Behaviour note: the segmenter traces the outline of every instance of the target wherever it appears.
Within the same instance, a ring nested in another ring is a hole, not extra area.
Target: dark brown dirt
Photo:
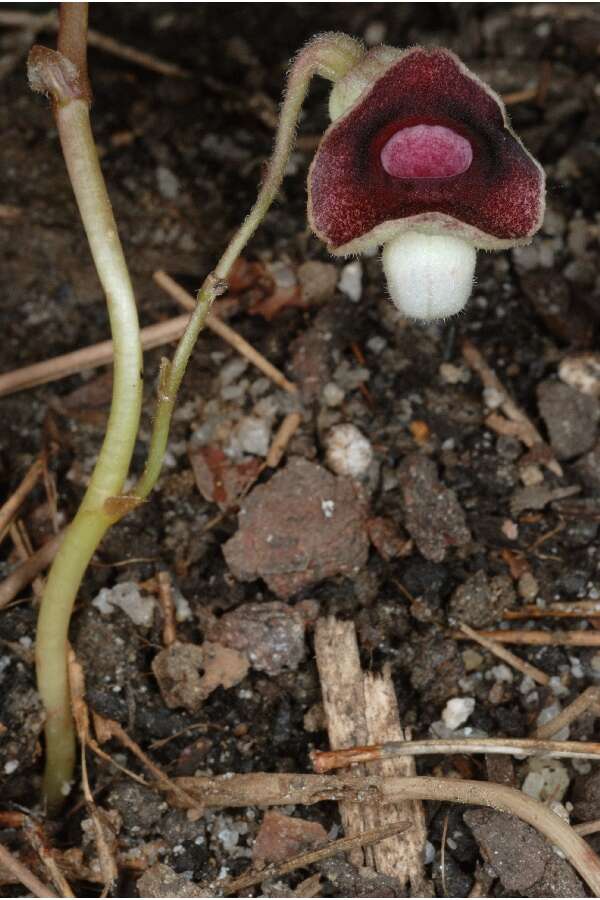
[[[187,455],[207,446],[224,449],[233,466],[256,460],[293,403],[211,334],[202,335],[182,388],[163,477],[149,501],[108,534],[85,578],[72,627],[72,641],[85,671],[89,708],[118,722],[172,777],[197,772],[308,771],[311,747],[325,747],[310,619],[286,659],[280,619],[260,618],[261,655],[272,639],[278,666],[254,666],[236,687],[216,687],[194,713],[166,706],[151,668],[163,640],[158,602],[152,625],[136,625],[123,610],[90,604],[102,588],[135,581],[152,598],[152,580],[162,568],[170,573],[178,606],[177,640],[200,646],[221,617],[248,605],[280,602],[355,619],[365,667],[391,666],[403,722],[427,738],[449,698],[466,695],[476,702],[467,725],[475,735],[526,737],[545,707],[566,704],[600,677],[600,648],[518,647],[519,654],[551,676],[549,687],[538,687],[488,654],[448,635],[457,615],[477,626],[503,627],[505,609],[600,599],[598,399],[558,377],[563,358],[595,347],[600,316],[598,269],[600,138],[597,79],[600,14],[595,4],[93,4],[93,27],[191,70],[188,81],[163,77],[93,49],[90,53],[94,129],[145,325],[180,313],[152,281],[152,272],[163,267],[192,291],[200,284],[256,195],[290,58],[314,32],[333,29],[398,46],[422,43],[449,46],[503,94],[535,86],[542,72],[548,76],[546,96],[510,107],[514,126],[548,174],[548,215],[532,246],[512,252],[479,255],[475,294],[461,317],[426,327],[399,319],[387,301],[379,259],[362,259],[361,298],[356,304],[339,290],[325,302],[342,267],[306,229],[306,175],[315,143],[326,124],[327,84],[314,84],[300,127],[302,137],[279,198],[245,253],[262,274],[237,292],[229,323],[301,386],[303,421],[277,474],[262,473],[246,504],[253,510],[285,473],[326,465],[326,436],[334,425],[351,422],[372,443],[373,461],[359,479],[369,517],[386,522],[386,540],[376,533],[366,563],[363,542],[352,560],[313,568],[274,595],[261,578],[278,562],[249,559],[230,570],[221,548],[242,536],[235,510],[220,517],[213,482],[200,494]],[[28,91],[22,60],[0,80],[2,204],[0,208],[2,368],[4,372],[107,338],[106,310],[72,198],[48,104]],[[192,822],[156,794],[90,757],[90,779],[98,805],[108,812],[121,858],[141,852],[182,895],[186,884],[239,875],[249,867],[263,812],[222,810]],[[72,517],[99,448],[110,384],[99,370],[1,399],[0,479],[3,498],[12,492],[41,448],[50,450],[60,516]],[[30,589],[0,615],[0,812],[36,808],[41,768],[41,717],[31,664],[36,602]],[[467,896],[479,866],[491,897],[529,888],[511,880],[493,858],[513,863],[506,828],[487,828],[452,809],[442,879],[439,866],[445,809],[429,804],[429,875],[439,895]],[[514,437],[498,434],[484,423],[497,402],[460,355],[462,338],[469,337],[554,449],[565,471],[561,479]],[[84,847],[84,859],[68,873],[82,896],[97,896],[102,889],[88,877],[96,851],[77,785],[62,820],[47,831],[60,852]],[[320,865],[322,896],[398,896],[398,886],[338,859]],[[596,793],[585,790],[597,766],[561,761],[560,800],[575,822],[598,817]],[[22,511],[34,547],[50,533],[46,495],[40,484]],[[547,860],[545,891],[577,884],[527,828],[516,840]],[[142,468],[161,350],[146,353],[146,407],[134,465]],[[485,777],[479,761],[423,759],[418,770]],[[340,832],[337,808],[325,805],[283,811],[322,824],[331,838]],[[139,869],[123,864],[112,896],[138,896]],[[289,282],[305,285],[305,308],[290,304],[267,321]],[[289,895],[314,868],[265,885],[265,896]],[[590,715],[571,725],[571,738],[598,739],[598,723]],[[17,558],[9,538],[3,543],[0,576],[9,574]],[[142,775],[139,763],[114,742],[104,749]],[[0,839],[18,852],[25,848],[20,830],[2,829]],[[23,34],[3,27],[0,36],[5,53],[13,52]],[[327,287],[310,286],[310,270],[298,268],[315,261],[337,268],[313,270]],[[557,628],[556,619],[523,620],[516,627]],[[593,632],[593,621],[566,619],[559,626]],[[537,485],[545,491],[538,505],[521,492]],[[528,762],[515,763],[519,787],[530,773]],[[20,886],[5,885],[5,896],[23,896]],[[567,499],[559,491],[574,486],[581,492]]]

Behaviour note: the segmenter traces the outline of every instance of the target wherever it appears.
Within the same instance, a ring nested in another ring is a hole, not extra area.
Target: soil
[[[288,61],[314,32],[343,30],[370,43],[446,45],[504,95],[544,84],[543,95],[510,105],[512,125],[548,173],[548,209],[543,228],[529,248],[478,257],[476,289],[464,315],[428,326],[400,319],[388,302],[379,259],[333,260],[306,226],[306,172],[326,122],[327,83],[314,83],[301,122],[301,138],[279,197],[245,252],[250,274],[229,297],[228,323],[300,386],[300,401],[279,390],[213,334],[202,334],[181,390],[163,476],[150,499],[108,534],[84,579],[70,636],[85,673],[89,709],[120,724],[169,776],[274,771],[311,772],[310,750],[327,747],[311,634],[316,617],[333,614],[355,620],[365,669],[391,667],[402,721],[418,738],[434,735],[450,698],[472,698],[474,712],[455,734],[526,737],[547,707],[558,710],[600,679],[600,646],[552,644],[516,647],[519,655],[552,677],[543,687],[451,632],[459,620],[480,628],[567,630],[594,636],[598,618],[505,618],[525,607],[600,601],[600,473],[598,356],[593,355],[600,317],[598,268],[600,139],[597,80],[600,12],[595,4],[93,4],[93,28],[190,70],[190,79],[163,76],[99,50],[90,50],[95,135],[145,326],[181,312],[151,279],[162,268],[192,291],[198,287],[253,201],[272,137]],[[48,104],[28,90],[22,57],[0,80],[3,190],[0,206],[2,369],[7,371],[107,339],[107,313],[71,194]],[[250,866],[263,810],[217,810],[196,821],[89,753],[89,781],[121,855],[143,852],[169,878],[143,887],[194,897],[192,884],[239,875]],[[48,453],[60,523],[72,517],[97,453],[110,398],[110,377],[98,369],[1,399],[0,474],[2,497],[10,496],[42,448]],[[446,806],[426,804],[429,840],[426,873],[438,896],[467,896],[478,879],[490,896],[581,895],[577,878],[540,872],[536,884],[515,877],[510,848],[530,841],[537,860],[547,859],[546,847],[532,830],[453,807],[441,871]],[[38,817],[43,715],[35,691],[32,657],[38,593],[30,587],[0,613],[0,813],[31,810]],[[403,896],[400,886],[339,857],[247,891],[248,896]],[[90,874],[97,847],[78,783],[61,819],[45,826],[56,852],[83,852],[67,873],[82,897],[100,894]],[[500,402],[461,355],[467,337],[551,446],[545,456],[492,425]],[[575,822],[600,818],[597,764],[561,760],[546,794]],[[361,475],[331,474],[330,432],[341,423],[354,425],[371,444]],[[180,659],[152,667],[164,639],[155,578],[168,571],[176,603]],[[293,515],[289,505],[302,504],[306,482],[292,483],[296,471],[344,504],[343,531],[328,544],[315,530],[334,508],[325,496]],[[46,541],[54,528],[43,483],[38,484],[20,513],[34,548]],[[303,418],[276,473],[257,464],[285,415],[298,408]],[[157,349],[145,354],[146,404],[133,467],[142,468],[161,354]],[[418,762],[418,772],[486,777],[481,759],[428,757]],[[332,837],[341,833],[336,804],[282,810]],[[138,896],[139,867],[123,865],[109,896]],[[205,452],[200,476],[196,456],[202,447],[216,448],[234,469],[222,480]],[[1,840],[37,868],[19,828],[5,827]],[[237,494],[252,477],[247,514],[216,494],[215,483]],[[571,724],[571,739],[598,739],[598,724],[590,713]],[[103,748],[122,764],[143,775],[140,762],[114,740]],[[3,543],[0,575],[7,576],[19,560],[9,538]],[[515,760],[510,777],[519,786],[537,772],[527,761]],[[6,54],[14,53],[24,33],[4,28],[0,36]],[[317,558],[298,576],[297,557],[310,543]],[[95,598],[126,583],[114,606]],[[218,677],[233,653],[239,678]],[[23,896],[23,889],[4,878],[3,896]],[[138,605],[151,598],[149,621]],[[200,667],[210,657],[210,678]]]

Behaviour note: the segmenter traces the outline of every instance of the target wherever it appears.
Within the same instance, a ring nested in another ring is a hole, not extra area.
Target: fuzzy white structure
[[[476,257],[475,247],[464,240],[448,235],[429,235],[415,231],[408,231],[389,241],[383,248],[382,260],[391,298],[395,306],[407,317],[425,320],[445,318],[461,311],[466,304],[472,291]]]

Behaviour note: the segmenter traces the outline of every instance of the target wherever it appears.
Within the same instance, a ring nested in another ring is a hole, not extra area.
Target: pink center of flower
[[[468,169],[473,159],[473,152],[470,143],[463,137],[445,126],[421,124],[400,129],[383,146],[380,156],[383,167],[389,175],[399,178],[441,178],[459,175]]]

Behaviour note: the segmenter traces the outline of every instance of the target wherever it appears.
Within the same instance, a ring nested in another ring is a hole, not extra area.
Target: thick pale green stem
[[[197,307],[181,340],[172,363],[164,363],[159,392],[158,403],[145,471],[134,491],[135,496],[143,498],[151,491],[160,473],[168,438],[170,423],[178,389],[194,346],[215,298],[226,286],[226,281],[232,266],[264,218],[280,187],[295,139],[298,117],[312,78],[316,74],[334,82],[344,76],[364,56],[364,50],[358,42],[346,35],[337,33],[325,33],[314,38],[299,53],[291,68],[286,92],[281,110],[274,148],[263,183],[254,206],[231,240],[214,270],[205,281],[197,296]]]
[[[64,94],[55,99],[55,116],[67,167],[94,260],[107,300],[114,350],[114,375],[112,404],[104,442],[79,511],[69,527],[50,572],[39,615],[36,644],[38,688],[46,709],[46,765],[44,790],[49,809],[56,810],[64,798],[63,789],[73,776],[75,737],[71,718],[67,671],[67,650],[68,628],[73,605],[85,570],[105,531],[116,519],[105,509],[105,502],[121,492],[128,472],[139,426],[142,395],[142,357],[136,305],[112,210],[99,165],[90,124],[88,104],[85,99],[67,99]]]

